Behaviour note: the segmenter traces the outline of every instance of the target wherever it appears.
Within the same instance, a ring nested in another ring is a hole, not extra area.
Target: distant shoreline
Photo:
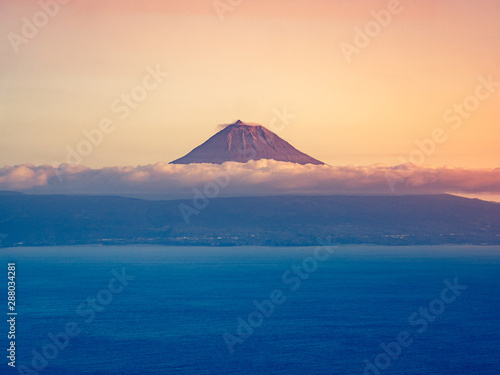
[[[112,196],[74,196],[0,195],[0,247],[76,245],[143,245],[232,247],[237,246],[315,246],[326,240],[335,245],[413,246],[420,245],[500,245],[500,204],[448,195],[370,196],[285,196],[218,198],[196,197],[192,200],[164,201],[149,201]]]
[[[149,244],[123,244],[119,245],[113,244],[76,244],[66,245],[62,244],[60,245],[25,245],[0,247],[0,252],[10,249],[60,248],[60,247],[83,248],[138,248],[142,247],[155,248],[215,248],[221,249],[226,248],[256,248],[263,249],[267,248],[271,249],[290,248],[296,249],[303,248],[314,248],[319,245],[278,245],[274,246],[264,245],[244,245],[222,246],[198,245],[171,245]],[[416,245],[412,244],[406,245],[390,245],[368,244],[340,244],[334,246],[339,249],[354,248],[417,248],[421,247],[424,248],[467,247],[490,248],[500,247],[500,244],[456,244],[451,243],[447,244],[422,244]]]

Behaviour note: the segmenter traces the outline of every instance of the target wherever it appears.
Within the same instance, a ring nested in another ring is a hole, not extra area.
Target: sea
[[[367,246],[329,246],[325,244],[314,247],[175,247],[153,246],[80,246],[4,248],[0,250],[1,303],[4,307],[4,323],[0,331],[3,354],[0,365],[0,374],[95,375],[194,374],[271,374],[276,375],[343,374],[385,374],[418,375],[471,374],[500,375],[500,246],[419,246],[397,247]],[[15,286],[15,308],[9,310],[8,285]],[[9,262],[15,275],[8,273]]]

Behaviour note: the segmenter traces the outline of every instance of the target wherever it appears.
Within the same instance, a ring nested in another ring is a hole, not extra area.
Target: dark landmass
[[[144,244],[224,246],[247,245],[287,246],[296,245],[316,245],[318,238],[332,237],[332,241],[339,244],[413,245],[422,244],[500,244],[500,204],[448,195],[400,196],[289,196],[221,198],[208,200],[206,208],[195,207],[193,200],[171,201],[151,201],[111,196],[75,196],[51,195],[0,194],[0,247],[90,244]],[[180,204],[186,216],[181,215]],[[189,224],[184,219],[188,216]]]
[[[24,193],[14,191],[4,190],[0,190],[0,195],[21,195]]]

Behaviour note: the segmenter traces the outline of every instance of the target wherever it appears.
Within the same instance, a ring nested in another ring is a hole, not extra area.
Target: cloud
[[[237,121],[241,121],[242,120],[238,120],[232,123],[224,124],[220,124],[216,127],[216,131],[218,132],[222,130],[223,130],[229,126],[233,125],[237,123]],[[254,122],[241,122],[242,124],[252,126],[260,126],[262,125]]]
[[[186,198],[193,195],[193,189],[203,190],[218,185],[217,196],[295,194],[433,194],[443,193],[466,194],[500,194],[500,169],[470,169],[447,167],[422,167],[409,164],[397,166],[374,165],[360,166],[300,165],[270,160],[259,160],[246,163],[227,162],[221,165],[205,164],[182,165],[161,163],[135,167],[117,167],[98,169],[93,169],[83,166],[63,164],[58,167],[27,164],[0,168],[0,190],[14,190],[33,193],[92,194],[102,194],[157,197],[166,198]]]

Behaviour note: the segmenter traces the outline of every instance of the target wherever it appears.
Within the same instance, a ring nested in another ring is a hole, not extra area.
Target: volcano
[[[324,163],[298,150],[274,133],[262,126],[257,124],[250,124],[238,121],[225,127],[225,128],[214,135],[205,142],[184,156],[171,162],[171,164],[181,164],[202,163],[221,164],[228,161],[245,163],[251,160],[269,159],[279,161],[301,164],[311,164],[322,165]]]

